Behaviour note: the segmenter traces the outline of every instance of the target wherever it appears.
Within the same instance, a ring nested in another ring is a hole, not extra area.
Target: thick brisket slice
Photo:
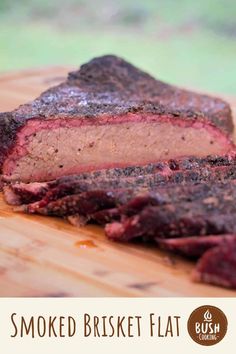
[[[82,66],[79,70],[70,74],[65,82],[45,92],[33,102],[21,106],[13,112],[0,114],[0,170],[5,180],[12,181],[43,181],[55,179],[60,176],[111,167],[119,167],[140,164],[145,164],[160,160],[188,155],[203,156],[211,154],[226,154],[235,148],[228,136],[233,130],[231,112],[228,104],[219,99],[186,91],[156,80],[125,61],[114,56],[104,56],[93,60]]]
[[[155,238],[156,243],[157,241],[158,246],[165,250],[180,254],[189,258],[198,258],[202,255],[209,249],[220,245],[224,242],[230,240],[236,240],[236,235],[209,235],[207,236],[202,236],[177,238],[169,239]]]
[[[203,256],[199,260],[193,273],[193,280],[217,285],[225,287],[232,288],[236,289],[236,239],[230,241],[226,241],[222,243],[217,247],[212,248],[203,254]]]
[[[84,191],[98,189],[98,190],[119,189],[134,189],[141,188],[151,190],[163,185],[170,184],[191,183],[207,181],[213,181],[218,182],[236,178],[236,159],[234,155],[221,157],[211,156],[201,159],[192,157],[166,161],[159,163],[123,168],[108,169],[74,175],[60,178],[54,181],[46,183],[31,183],[33,184],[17,183],[5,187],[5,197],[7,202],[14,205],[27,204],[41,199],[45,195],[47,200],[54,200],[67,195],[76,194]]]

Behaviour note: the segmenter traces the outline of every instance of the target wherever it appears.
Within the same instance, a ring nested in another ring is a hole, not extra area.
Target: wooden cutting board
[[[190,279],[194,264],[175,256],[171,256],[153,247],[142,245],[122,244],[110,242],[105,238],[102,228],[94,226],[89,226],[79,229],[70,225],[65,221],[55,218],[25,215],[20,213],[13,212],[12,207],[5,204],[0,194],[0,296],[39,296],[44,297],[59,296],[180,296],[228,296],[235,296],[236,292],[217,287],[193,283]],[[45,89],[62,81],[70,68],[62,67],[53,67],[44,69],[32,70],[4,74],[0,76],[0,111],[10,110],[34,98]],[[235,110],[236,99],[227,97]]]

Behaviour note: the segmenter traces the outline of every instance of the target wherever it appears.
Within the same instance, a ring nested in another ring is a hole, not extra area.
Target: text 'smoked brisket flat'
[[[222,100],[180,89],[156,80],[125,61],[114,56],[105,56],[91,60],[77,71],[70,74],[65,82],[45,92],[33,102],[21,106],[14,111],[0,114],[0,133],[2,137],[0,144],[0,166],[3,179],[10,181],[46,181],[65,175],[104,168],[146,164],[160,160],[188,155],[199,157],[211,154],[227,154],[235,148],[229,137],[233,128],[230,106]]]

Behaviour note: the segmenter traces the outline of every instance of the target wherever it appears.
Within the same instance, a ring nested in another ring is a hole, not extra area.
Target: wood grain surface
[[[14,212],[10,206],[6,205],[0,194],[0,296],[66,297],[83,296],[140,296],[144,297],[149,296],[165,297],[176,296],[196,296],[225,297],[236,296],[236,291],[191,282],[191,274],[194,264],[179,257],[170,255],[152,246],[131,244],[121,244],[108,241],[104,235],[102,228],[95,226],[89,226],[79,229],[70,225],[65,221],[55,218],[25,215],[21,213]],[[0,111],[12,110],[21,104],[33,99],[45,89],[62,81],[71,68],[65,67],[52,67],[4,74],[0,76]],[[236,110],[236,99],[232,97],[224,97],[230,102],[235,113]]]

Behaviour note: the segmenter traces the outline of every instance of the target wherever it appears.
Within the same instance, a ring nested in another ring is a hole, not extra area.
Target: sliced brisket
[[[105,230],[107,236],[111,239],[118,241],[129,241],[133,239],[143,237],[148,240],[157,237],[178,237],[199,235],[218,234],[236,233],[236,227],[235,222],[236,212],[231,205],[224,213],[216,210],[209,211],[205,208],[201,212],[201,206],[191,203],[183,203],[179,211],[177,205],[169,204],[156,207],[147,207],[140,212],[140,213],[125,219],[120,222],[115,222],[106,225]]]
[[[45,197],[40,201],[23,206],[23,210],[29,213],[37,213],[45,215],[66,216],[74,215],[78,214],[87,218],[100,222],[111,222],[105,226],[106,235],[112,239],[122,241],[128,241],[132,239],[137,238],[173,237],[215,234],[235,233],[236,229],[234,220],[236,215],[236,209],[234,201],[236,197],[236,181],[234,180],[227,183],[204,183],[189,185],[172,185],[160,187],[151,191],[145,191],[139,188],[127,189],[93,190],[76,194],[69,195],[55,200],[51,200]]]
[[[97,211],[115,207],[121,204],[126,203],[129,199],[133,192],[128,190],[116,191],[93,190],[91,191],[83,192],[79,194],[68,195],[53,201],[48,200],[44,199],[41,201],[18,207],[18,209],[32,214],[36,213],[44,215],[56,216],[60,216],[62,217],[71,215],[78,214],[82,216],[87,216],[89,221],[90,216]]]
[[[6,201],[10,204],[15,205],[26,204],[41,200],[45,196],[47,202],[54,200],[67,195],[76,194],[84,191],[93,190],[132,189],[141,189],[152,190],[164,185],[171,184],[181,184],[201,182],[221,182],[230,180],[236,178],[236,159],[234,154],[220,157],[214,156],[209,156],[206,158],[200,158],[192,157],[166,161],[142,166],[137,166],[122,168],[106,169],[59,178],[54,181],[46,183],[17,183],[9,185],[4,188]]]
[[[133,213],[133,207],[128,209],[127,205],[120,208],[121,212],[121,221],[107,224],[105,230],[108,237],[115,240],[126,241],[139,237],[152,238],[157,236],[170,238],[175,237],[215,234],[236,233],[235,219],[236,213],[235,201],[236,197],[236,188],[235,181],[231,181],[226,184],[203,184],[188,186],[171,186],[158,190],[159,200],[164,196],[162,203],[157,206],[153,206],[148,205],[138,211],[138,207]],[[134,199],[127,204],[135,204]]]
[[[43,181],[55,179],[60,176],[105,168],[147,164],[153,162],[187,155],[204,156],[211,154],[226,154],[235,148],[229,137],[233,129],[231,111],[228,104],[219,99],[186,91],[156,80],[120,58],[111,55],[94,59],[82,66],[79,70],[70,74],[65,82],[45,92],[33,102],[21,106],[13,112],[0,114],[0,170],[5,181]]]
[[[214,247],[219,246],[224,242],[232,240],[236,241],[236,237],[235,233],[230,235],[214,235],[189,237],[177,238],[169,239],[155,238],[155,240],[160,248],[168,251],[180,254],[189,258],[198,258],[204,254],[207,250]]]
[[[236,239],[228,240],[224,242],[220,243],[220,245],[212,248],[205,252],[198,262],[194,270],[193,275],[193,280],[212,284],[225,287],[232,288],[236,289]]]

